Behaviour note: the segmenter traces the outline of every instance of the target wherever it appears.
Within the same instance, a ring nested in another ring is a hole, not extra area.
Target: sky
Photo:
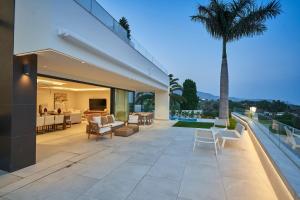
[[[203,26],[199,23],[191,22],[190,16],[196,14],[196,9],[198,4],[207,5],[210,0],[97,0],[114,18],[118,19],[124,16],[128,19],[132,33],[132,37],[139,41],[170,73],[179,78],[181,83],[186,79],[191,79],[196,82],[198,91],[211,93],[215,95],[219,95],[219,84],[220,74],[222,45],[221,41],[213,38],[208,34]],[[268,30],[263,35],[250,38],[244,38],[236,42],[230,43],[227,48],[229,73],[229,91],[231,97],[245,98],[250,99],[271,99],[282,100],[291,103],[300,105],[300,0],[281,0],[283,13],[275,19],[267,21]],[[269,1],[257,0],[258,5]]]

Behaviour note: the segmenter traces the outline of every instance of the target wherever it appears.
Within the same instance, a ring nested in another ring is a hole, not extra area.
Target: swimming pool
[[[188,122],[196,122],[199,120],[196,118],[190,118],[176,117],[171,117],[171,120],[183,121]]]
[[[187,118],[174,116],[169,118],[172,120],[180,121],[189,122],[203,122],[214,123],[215,121],[215,119],[211,119],[197,118]]]

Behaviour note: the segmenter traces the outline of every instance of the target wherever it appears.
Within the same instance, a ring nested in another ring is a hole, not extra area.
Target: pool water
[[[171,117],[171,120],[175,120],[187,122],[196,122],[199,120],[196,118],[189,118],[175,117]]]
[[[215,121],[215,119],[198,118],[187,118],[175,116],[173,116],[169,118],[171,119],[169,120],[173,120],[187,122],[199,122],[210,123],[214,123]]]

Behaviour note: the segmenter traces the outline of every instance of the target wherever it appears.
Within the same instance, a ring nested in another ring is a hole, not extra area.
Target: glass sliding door
[[[134,112],[135,98],[135,92],[128,92],[128,96],[129,108],[129,113],[130,113]]]
[[[116,89],[115,90],[115,113],[116,119],[122,121],[126,121],[128,120],[129,110],[129,101],[128,94],[129,92],[124,90]]]

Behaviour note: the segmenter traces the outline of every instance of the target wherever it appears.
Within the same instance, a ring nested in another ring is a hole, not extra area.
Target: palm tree
[[[222,40],[223,43],[222,60],[220,82],[220,93],[219,114],[219,118],[224,119],[229,119],[229,105],[228,100],[229,90],[228,71],[227,54],[226,49],[227,43],[241,39],[243,37],[251,37],[262,34],[267,30],[267,28],[265,23],[267,19],[273,18],[280,14],[281,10],[279,1],[273,0],[268,3],[269,4],[257,6],[254,0],[233,0],[232,2],[226,3],[221,0],[213,0],[206,6],[199,5],[197,14],[190,17],[194,21],[201,22],[212,37]]]
[[[173,74],[169,74],[169,88],[170,104],[171,109],[172,109],[177,105],[182,103],[186,101],[184,97],[183,97],[179,94],[175,92],[179,91],[182,92],[182,86],[178,83],[179,79],[178,78],[174,78],[174,76]]]
[[[143,104],[143,102],[149,100],[153,100],[154,102],[154,93],[150,92],[137,92],[135,102],[139,104]]]
[[[154,107],[155,96],[154,93],[150,92],[138,92],[136,93],[135,102],[137,104],[142,105],[144,111],[152,111],[152,110]]]
[[[185,98],[180,95],[181,94],[176,93],[176,91],[182,91],[182,86],[178,83],[179,79],[178,78],[174,78],[173,74],[169,74],[169,88],[170,104],[170,108],[172,109],[177,105],[182,104],[180,103],[186,102]],[[154,105],[155,97],[154,93],[150,92],[139,92],[136,95],[135,102],[136,104],[140,104],[143,105],[147,107],[153,107]]]
[[[123,18],[120,18],[119,23],[126,31],[127,33],[127,37],[130,41],[131,39],[131,32],[130,27],[128,21],[125,17],[121,17]]]

